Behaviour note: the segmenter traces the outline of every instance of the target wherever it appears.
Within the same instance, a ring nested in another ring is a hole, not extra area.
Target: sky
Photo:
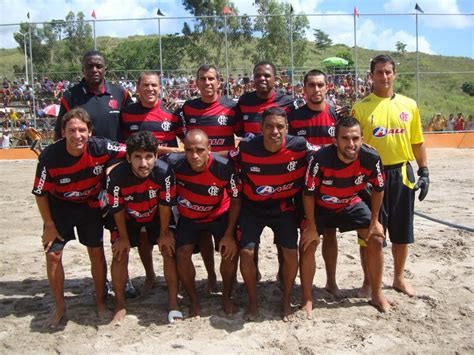
[[[308,15],[311,29],[307,33],[308,39],[314,40],[313,31],[317,28],[327,33],[334,43],[342,43],[350,46],[354,46],[354,16],[310,16],[325,14],[352,14],[355,5],[360,15],[357,19],[357,46],[377,50],[396,50],[395,44],[399,41],[406,44],[408,51],[416,51],[416,38],[415,1],[411,0],[286,0],[291,3],[296,14],[303,13]],[[12,34],[18,30],[18,26],[5,24],[16,24],[26,20],[26,15],[29,11],[32,22],[50,21],[54,19],[64,19],[69,11],[77,12],[82,11],[88,19],[92,20],[91,14],[94,9],[98,20],[117,19],[155,18],[158,7],[166,15],[160,19],[160,29],[162,34],[182,32],[183,20],[174,17],[192,16],[184,8],[181,0],[165,0],[161,1],[139,0],[0,0],[0,8],[7,11],[1,11],[0,19],[0,48],[8,48],[17,47]],[[419,49],[423,53],[451,56],[460,56],[474,59],[474,0],[418,0],[418,4],[426,15],[418,15]],[[129,35],[152,34],[159,33],[156,19],[142,21],[130,21],[96,22],[96,35],[125,37]],[[256,15],[257,11],[252,0],[233,0],[240,14]],[[408,14],[405,16],[378,16],[381,14]],[[436,16],[430,14],[446,14]],[[184,21],[193,22],[189,18]]]

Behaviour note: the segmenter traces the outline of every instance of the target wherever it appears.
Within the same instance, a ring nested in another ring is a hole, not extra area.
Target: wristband
[[[417,175],[420,177],[429,177],[429,171],[428,167],[420,167],[417,172]]]

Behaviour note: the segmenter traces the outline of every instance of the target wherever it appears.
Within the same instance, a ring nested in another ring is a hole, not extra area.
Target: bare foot
[[[64,309],[59,310],[55,309],[42,324],[43,328],[55,329],[60,325],[62,321],[66,319],[66,313]]]
[[[409,296],[410,297],[414,297],[416,294],[416,292],[414,288],[404,280],[401,281],[396,283],[394,281],[393,286],[393,288],[397,291],[405,294]]]
[[[222,301],[224,312],[228,315],[232,315],[237,313],[238,312],[238,308],[234,303],[232,299],[233,298],[226,297],[222,297]]]
[[[369,285],[362,285],[362,286],[357,293],[357,297],[362,298],[370,298],[371,296],[371,286]]]
[[[249,305],[249,306],[246,312],[245,313],[244,319],[247,321],[254,321],[257,319],[258,315],[258,309],[257,305]]]
[[[208,295],[217,293],[217,281],[215,273],[214,275],[208,275],[207,287],[206,291]]]
[[[282,319],[284,322],[289,322],[293,321],[294,317],[293,312],[294,314],[293,309],[290,304],[287,304],[283,306],[283,310]]]
[[[369,302],[370,304],[376,308],[381,312],[384,313],[389,311],[391,307],[391,305],[384,295],[381,295],[377,297],[373,297]]]
[[[189,311],[189,317],[192,318],[200,318],[200,307],[199,302],[191,302],[191,305]]]
[[[325,287],[325,290],[330,293],[337,297],[341,297],[342,295],[342,293],[338,287],[338,285],[336,284],[329,284],[327,283]]]
[[[312,312],[313,306],[312,301],[308,301],[300,308],[305,312],[306,318],[308,320],[312,319]]]
[[[112,313],[111,312],[106,306],[105,304],[103,305],[97,305],[97,313],[100,320],[104,321],[108,321],[111,317]]]
[[[154,286],[156,278],[156,276],[154,273],[153,275],[145,278],[145,281],[140,291],[140,295],[143,296],[147,296],[150,292]]]
[[[123,309],[116,310],[116,311],[110,324],[114,326],[120,326],[123,324],[126,313],[126,309],[122,308]]]

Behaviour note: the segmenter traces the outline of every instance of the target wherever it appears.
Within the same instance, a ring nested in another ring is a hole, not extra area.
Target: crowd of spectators
[[[452,112],[447,118],[441,113],[435,113],[425,129],[429,132],[433,131],[435,132],[448,131],[453,131],[474,130],[474,119],[473,115],[469,115],[466,121],[462,111],[455,116]]]

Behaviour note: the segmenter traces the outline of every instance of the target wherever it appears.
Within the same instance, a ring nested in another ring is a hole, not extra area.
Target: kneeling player
[[[156,240],[163,257],[164,265],[164,274],[168,288],[168,305],[171,312],[178,318],[183,318],[179,315],[177,297],[178,285],[175,254],[175,243],[173,234],[169,229],[171,214],[171,207],[175,202],[175,187],[174,174],[166,163],[156,158],[158,142],[150,132],[143,131],[133,135],[126,141],[127,153],[127,162],[123,162],[112,170],[108,178],[107,187],[110,211],[113,215],[118,231],[119,236],[113,243],[112,277],[115,294],[116,308],[112,324],[121,325],[126,314],[125,305],[125,285],[127,278],[127,270],[130,247],[148,243],[150,253]],[[142,227],[146,229],[147,240],[139,240]]]
[[[214,236],[216,248],[221,254],[221,261],[220,270],[223,282],[223,307],[226,314],[234,314],[237,310],[231,299],[232,288],[235,281],[237,265],[237,245],[234,237],[236,224],[240,209],[239,184],[231,162],[217,154],[212,154],[207,134],[199,129],[193,129],[187,133],[184,143],[185,153],[173,153],[167,158],[176,175],[177,189],[177,205],[180,215],[177,227],[177,261],[179,277],[189,296],[191,304],[190,317],[196,317],[200,315],[200,305],[195,286],[195,270],[192,260],[194,245],[198,244],[200,236],[204,232],[210,233]]]
[[[315,253],[319,240],[319,236],[324,232],[325,228],[339,228],[341,232],[352,230],[357,230],[362,239],[360,244],[367,247],[367,253],[360,253],[364,256],[362,261],[364,271],[372,286],[371,303],[382,311],[388,311],[391,307],[381,290],[383,266],[383,257],[382,250],[384,238],[383,228],[378,221],[379,213],[383,198],[384,178],[382,165],[379,155],[375,150],[362,145],[362,137],[359,123],[351,117],[346,117],[337,122],[334,144],[318,151],[311,157],[307,172],[303,201],[307,223],[307,228],[303,231],[300,243],[300,261],[303,308],[310,319],[312,312],[312,283],[315,271]],[[365,187],[370,182],[373,187],[370,210],[357,194]]]

